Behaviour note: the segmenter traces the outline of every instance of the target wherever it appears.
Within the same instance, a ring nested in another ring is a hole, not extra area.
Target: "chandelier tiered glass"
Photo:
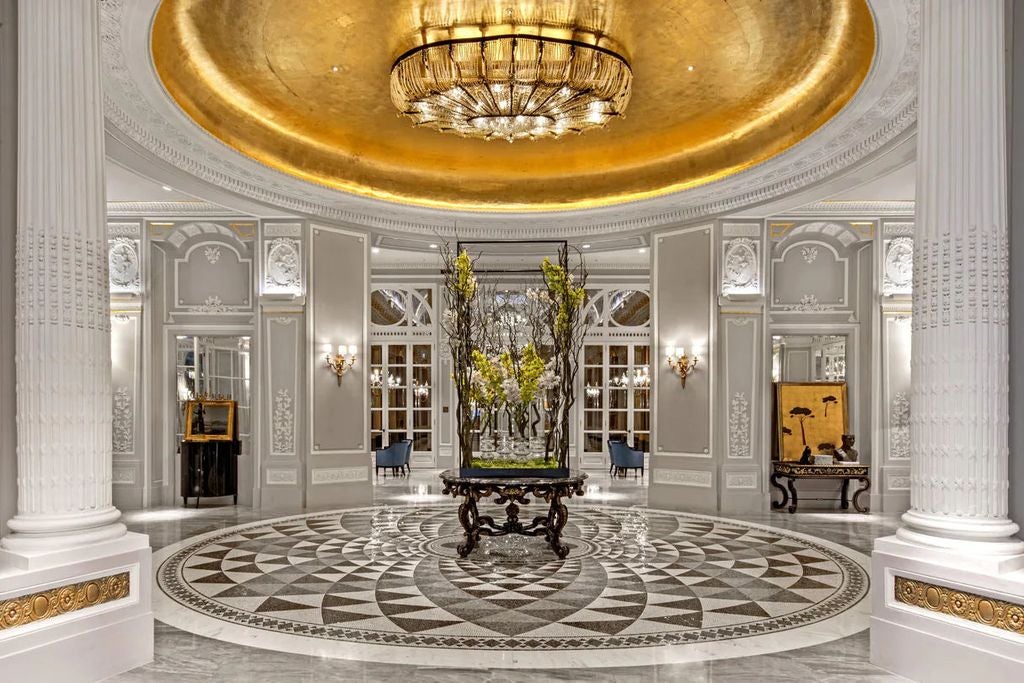
[[[514,26],[513,32],[443,40],[430,42],[406,52],[395,61],[391,73],[391,97],[396,108],[419,125],[474,138],[514,140],[553,137],[603,126],[626,110],[631,94],[632,72],[626,58],[611,49],[577,39],[549,36],[542,27]]]

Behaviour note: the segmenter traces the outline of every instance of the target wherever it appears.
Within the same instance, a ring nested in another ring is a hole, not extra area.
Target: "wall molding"
[[[364,466],[330,468],[311,468],[311,485],[344,484],[358,482],[369,481],[369,465]]]
[[[298,470],[294,468],[272,468],[268,467],[265,471],[265,483],[268,486],[285,485],[298,485]]]
[[[657,468],[652,471],[652,482],[656,484],[663,484],[684,486],[702,488],[712,488],[713,484],[714,472],[707,470],[694,470],[672,469]]]

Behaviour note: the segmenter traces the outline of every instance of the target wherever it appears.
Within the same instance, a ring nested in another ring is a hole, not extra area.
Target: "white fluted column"
[[[919,112],[913,310],[911,424],[911,507],[897,536],[913,543],[998,555],[1024,552],[1024,543],[1009,539],[1019,528],[1008,517],[1008,246],[1005,0],[930,0],[921,4],[922,43]]]
[[[11,551],[59,549],[119,537],[126,533],[111,499],[111,420],[110,339],[105,226],[105,186],[98,19],[99,3],[94,0],[35,0],[19,3],[19,104],[16,352],[18,512],[8,523],[13,533],[2,542]]]

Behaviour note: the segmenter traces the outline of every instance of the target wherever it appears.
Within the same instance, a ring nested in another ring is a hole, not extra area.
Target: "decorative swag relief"
[[[293,400],[287,389],[279,389],[275,394],[272,424],[272,452],[276,454],[294,454],[294,420],[292,404]]]
[[[131,395],[126,387],[120,386],[113,391],[112,398],[113,407],[112,420],[112,449],[114,453],[132,453],[134,449],[134,441],[133,426],[134,418]]]
[[[910,459],[910,402],[906,393],[899,392],[894,395],[891,406],[890,415],[890,425],[891,429],[890,442],[890,459]]]
[[[744,392],[736,392],[731,400],[729,418],[729,457],[736,458],[747,458],[751,457],[750,446],[750,418],[749,403]]]

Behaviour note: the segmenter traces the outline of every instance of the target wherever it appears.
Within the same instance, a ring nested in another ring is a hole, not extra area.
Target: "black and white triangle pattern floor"
[[[806,536],[737,521],[639,508],[588,507],[573,509],[567,529],[570,556],[559,561],[540,539],[513,537],[486,539],[470,558],[460,560],[454,550],[461,536],[452,505],[402,508],[381,507],[313,514],[248,524],[188,540],[158,554],[157,581],[167,604],[156,616],[184,610],[241,628],[290,636],[371,646],[513,652],[654,648],[743,639],[798,630],[834,618],[864,601],[869,578],[858,553]]]

